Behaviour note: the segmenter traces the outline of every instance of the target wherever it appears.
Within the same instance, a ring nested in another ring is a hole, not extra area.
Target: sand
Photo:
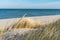
[[[60,19],[60,15],[52,15],[48,16],[37,16],[29,17],[25,17],[28,18],[32,19],[37,23],[38,23],[42,25],[47,24],[54,22],[59,19]],[[8,19],[0,19],[0,29],[3,29],[7,27],[16,23],[20,18],[10,18]]]

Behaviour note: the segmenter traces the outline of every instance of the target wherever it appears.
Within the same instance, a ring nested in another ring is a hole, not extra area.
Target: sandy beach
[[[33,20],[37,23],[40,23],[41,25],[48,24],[54,22],[59,19],[60,19],[60,15],[51,15],[49,16],[38,16],[30,17],[26,17],[24,18],[29,18]],[[3,29],[11,25],[12,25],[17,22],[20,18],[11,18],[7,19],[0,19],[0,29]]]

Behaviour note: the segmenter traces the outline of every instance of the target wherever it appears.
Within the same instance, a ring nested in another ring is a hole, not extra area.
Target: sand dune
[[[26,17],[24,18],[29,18],[34,20],[36,22],[42,25],[44,24],[48,24],[49,23],[54,22],[59,19],[60,19],[60,15],[53,15],[49,16],[40,16],[30,17]],[[17,22],[20,18],[12,18],[8,19],[0,19],[0,29],[3,29],[11,25],[12,25]]]

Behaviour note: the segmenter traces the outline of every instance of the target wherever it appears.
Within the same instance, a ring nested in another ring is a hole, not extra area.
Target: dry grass
[[[25,40],[60,40],[60,20],[59,20],[55,22],[47,25],[43,25],[42,27],[36,28],[39,30],[29,32],[29,33],[22,38]],[[12,38],[15,40],[16,40],[16,38]],[[18,34],[17,34],[18,36],[20,35]],[[17,40],[18,40],[18,39],[17,38]]]
[[[24,37],[23,39],[26,40],[60,40],[60,20],[57,21],[53,23],[49,23],[51,24],[45,25],[39,26],[40,27],[36,29],[38,29],[38,30],[30,32],[25,36]],[[38,26],[35,26],[38,24],[34,23],[36,22],[28,18],[23,18],[19,20],[16,24],[11,27],[14,28],[31,28],[38,27]],[[13,38],[14,40],[16,39],[14,38]],[[19,36],[18,33],[17,35]]]
[[[28,18],[24,18],[20,19],[15,25],[14,24],[12,28],[34,28],[38,26],[39,24],[38,23],[36,24],[37,23],[33,20]]]
[[[30,32],[27,36],[26,38],[25,36],[25,40],[60,40],[60,20],[57,21],[48,25],[43,25],[42,27],[38,28],[39,29],[34,32]]]
[[[40,27],[40,24],[29,18],[28,18],[23,17],[19,19],[18,22],[12,25],[11,25],[5,29],[4,29],[2,33],[12,29],[16,30],[14,29],[25,28],[36,28]]]

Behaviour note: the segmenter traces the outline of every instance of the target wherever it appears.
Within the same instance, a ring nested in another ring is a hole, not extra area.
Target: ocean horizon
[[[25,16],[40,16],[53,15],[60,15],[60,9],[0,9],[0,19],[10,18],[14,18],[21,17],[25,14],[27,15]]]

